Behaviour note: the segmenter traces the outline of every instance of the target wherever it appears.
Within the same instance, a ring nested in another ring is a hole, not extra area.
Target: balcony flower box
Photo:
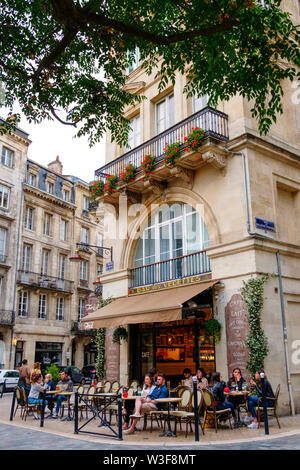
[[[106,197],[110,197],[115,191],[117,179],[118,178],[114,175],[107,175],[106,178],[106,183],[104,187],[104,196]]]
[[[129,163],[126,167],[125,170],[120,173],[120,180],[125,184],[127,184],[134,181],[136,171],[136,167],[130,162]]]
[[[172,144],[165,143],[165,149],[164,147],[165,156],[163,162],[164,160],[164,165],[169,168],[173,168],[176,162],[176,161],[179,157],[180,150],[179,149],[182,144],[179,139],[178,141]]]
[[[143,180],[150,177],[154,170],[155,163],[156,157],[149,154],[145,156],[141,163],[141,168],[143,173],[143,177],[142,180]]]
[[[102,196],[104,192],[104,181],[103,183],[102,179],[91,184],[89,188],[91,201],[93,202],[95,201],[97,197]]]
[[[195,150],[194,151],[200,147],[202,143],[204,138],[205,132],[204,130],[197,127],[193,128],[192,126],[192,130],[184,139],[187,153],[188,152]]]

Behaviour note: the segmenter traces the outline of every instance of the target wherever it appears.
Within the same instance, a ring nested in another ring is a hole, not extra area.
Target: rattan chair
[[[16,390],[16,395],[17,405],[14,413],[14,417],[16,414],[18,409],[20,408],[20,416],[22,420],[22,415],[24,411],[25,405],[22,391],[22,387],[18,387],[17,385]]]
[[[174,411],[169,414],[175,418],[175,427],[174,431],[176,435],[177,428],[177,424],[179,421],[180,425],[180,431],[181,429],[181,423],[185,423],[186,425],[185,434],[185,438],[187,438],[188,431],[188,427],[190,427],[190,431],[193,432],[192,425],[193,424],[195,424],[195,417],[194,410],[192,411],[178,410],[180,411]],[[203,434],[204,436],[204,429],[202,423],[201,424],[200,414],[203,404],[203,393],[199,390],[197,391],[198,411],[198,422],[200,425]],[[192,394],[190,402],[190,405],[193,405],[193,398],[194,394]]]
[[[231,409],[229,408],[225,408],[227,409],[217,411],[216,409],[215,400],[213,394],[208,390],[203,390],[203,401],[205,410],[204,417],[203,427],[205,428],[205,426],[206,420],[209,415],[213,416],[215,424],[215,429],[217,433],[218,422],[221,418],[226,421],[227,420],[229,420],[230,427],[232,430],[231,416],[232,418]]]
[[[78,387],[77,392],[79,396],[78,399],[78,411],[80,412],[80,416],[79,418],[80,420],[83,419],[83,413],[85,410],[86,414],[86,419],[88,419],[88,411],[87,407],[86,400],[87,397],[81,397],[80,395],[84,394],[84,388],[82,385]]]
[[[192,394],[191,390],[185,388],[181,394],[182,401],[178,404],[178,409],[170,412],[169,414],[171,419],[174,418],[175,422],[175,430],[178,422],[179,422],[180,428],[181,431],[181,419],[184,419],[185,415],[185,413],[190,412],[191,412],[191,404]],[[167,421],[168,417],[168,413],[167,411],[163,411],[164,423],[164,432]]]
[[[24,404],[24,409],[23,413],[22,418],[23,419],[26,421],[27,416],[32,412],[37,411],[38,407],[39,409],[41,405],[33,404],[29,404],[28,402],[28,398],[26,392],[24,388],[21,388]]]
[[[120,385],[118,381],[113,381],[115,382],[112,382],[111,386],[111,390],[109,390],[113,393],[117,393],[118,389],[119,391]]]
[[[108,381],[107,380],[104,384],[103,388],[102,393],[109,393],[111,389],[111,383]]]
[[[268,402],[269,400],[274,402],[274,406],[272,407],[266,407],[268,416],[275,417],[277,421],[278,426],[280,429],[280,425],[278,416],[276,412],[278,399],[280,391],[280,383],[277,387],[274,398],[267,397]],[[258,426],[260,426],[261,413],[262,415],[263,413],[262,398],[259,398],[258,402],[258,406],[256,407],[256,411],[258,423]]]

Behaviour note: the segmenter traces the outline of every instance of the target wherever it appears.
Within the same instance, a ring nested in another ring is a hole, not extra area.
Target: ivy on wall
[[[260,369],[264,369],[264,361],[269,352],[268,340],[261,325],[261,313],[264,301],[264,284],[269,279],[269,275],[265,275],[258,278],[252,278],[247,281],[243,281],[243,286],[241,290],[241,294],[248,310],[248,316],[249,332],[244,345],[249,348],[249,356],[247,364],[247,369],[253,374]]]
[[[97,356],[95,364],[98,380],[100,380],[104,379],[106,370],[105,369],[105,347],[106,329],[104,328],[99,328],[97,331],[95,340],[97,347]],[[104,299],[101,296],[99,299],[99,308],[101,308],[112,302],[115,299],[111,297]]]

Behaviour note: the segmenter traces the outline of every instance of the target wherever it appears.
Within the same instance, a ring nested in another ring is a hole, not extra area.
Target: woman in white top
[[[122,414],[123,412],[125,422],[123,426],[123,430],[125,430],[128,428],[129,424],[130,415],[132,414],[135,406],[135,401],[139,399],[144,399],[154,390],[155,386],[153,379],[151,375],[152,374],[146,374],[144,380],[144,385],[141,393],[141,397],[140,397],[135,400],[126,400],[125,403],[124,408]]]

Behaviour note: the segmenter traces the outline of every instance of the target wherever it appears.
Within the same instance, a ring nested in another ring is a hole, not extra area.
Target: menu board
[[[118,343],[113,343],[112,338],[115,327],[106,327],[106,342],[105,346],[106,364],[105,369],[106,367],[106,380],[113,381],[120,380],[120,347]]]

